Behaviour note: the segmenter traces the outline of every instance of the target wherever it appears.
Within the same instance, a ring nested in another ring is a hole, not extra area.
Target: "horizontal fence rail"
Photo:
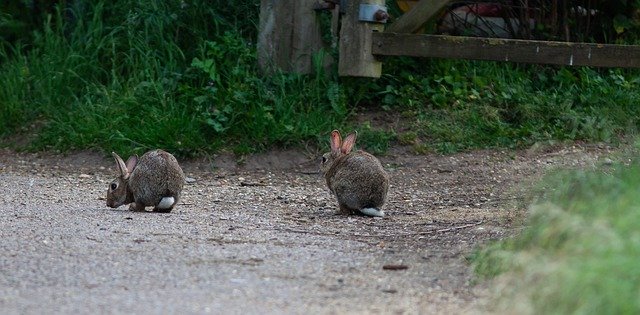
[[[372,37],[372,54],[382,56],[402,56],[448,58],[502,61],[579,66],[640,68],[640,46],[544,41],[490,38],[437,35],[407,34],[379,32],[373,32]]]

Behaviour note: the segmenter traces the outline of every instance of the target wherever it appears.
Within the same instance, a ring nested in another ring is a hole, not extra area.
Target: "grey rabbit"
[[[331,151],[324,154],[322,159],[321,170],[325,177],[328,188],[336,196],[341,211],[347,213],[359,212],[365,215],[383,217],[384,213],[381,209],[385,202],[389,186],[389,177],[378,159],[374,156],[361,150],[352,152],[357,136],[355,132],[347,135],[343,142],[339,131],[333,130],[330,137]]]
[[[126,163],[114,151],[112,154],[116,161],[119,175],[115,180],[110,183],[107,194],[107,206],[115,208],[125,204],[130,204],[129,209],[135,211],[144,211],[146,206],[154,206],[153,211],[162,212],[170,212],[179,201],[185,180],[185,176],[175,157],[171,154],[162,150],[155,150],[144,153],[139,159],[137,155],[130,156]]]

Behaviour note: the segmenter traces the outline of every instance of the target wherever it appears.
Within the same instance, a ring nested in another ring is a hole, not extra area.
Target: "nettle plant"
[[[250,146],[257,145],[258,149],[274,143],[286,144],[294,142],[311,140],[318,141],[326,131],[337,125],[342,125],[349,115],[346,93],[339,83],[322,73],[307,75],[276,73],[266,77],[257,69],[255,47],[236,33],[228,32],[215,40],[205,42],[198,57],[194,58],[187,72],[195,78],[185,90],[195,103],[203,122],[212,134],[226,136],[240,151],[251,150]]]

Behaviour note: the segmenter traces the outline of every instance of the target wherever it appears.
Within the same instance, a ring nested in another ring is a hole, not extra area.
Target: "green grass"
[[[71,22],[64,19],[61,12],[49,18],[29,49],[17,48],[8,52],[8,44],[0,54],[10,61],[0,64],[0,107],[0,134],[33,133],[32,122],[39,122],[33,141],[29,145],[32,150],[55,149],[63,151],[90,148],[106,151],[139,152],[160,146],[185,157],[228,149],[241,153],[260,151],[270,146],[293,145],[310,141],[317,143],[333,128],[343,126],[350,113],[346,106],[345,91],[334,81],[319,73],[315,76],[276,74],[269,77],[261,76],[256,66],[254,45],[242,35],[249,32],[246,24],[241,24],[241,8],[213,10],[204,2],[195,2],[183,9],[170,2],[148,0],[143,2],[119,1],[122,8],[107,14],[103,2],[70,12],[76,19]],[[244,4],[244,8],[256,13],[257,7]]]
[[[396,61],[396,73],[387,74],[380,86],[383,106],[391,112],[402,111],[406,121],[410,123],[410,130],[417,134],[417,142],[433,151],[450,152],[479,148],[496,147],[522,148],[541,141],[558,140],[580,140],[614,142],[623,134],[635,133],[640,123],[639,89],[640,75],[638,71],[607,69],[598,71],[590,68],[576,68],[470,61],[426,60],[417,62]]]
[[[27,148],[33,150],[55,149],[63,151],[83,149],[139,153],[150,148],[161,147],[183,156],[208,154],[221,150],[230,150],[241,154],[284,146],[317,146],[325,148],[327,134],[333,129],[360,131],[359,146],[381,155],[396,142],[412,145],[416,152],[449,152],[490,147],[522,148],[544,141],[575,140],[615,142],[620,136],[636,132],[640,119],[639,71],[552,67],[487,62],[393,58],[385,58],[384,75],[379,79],[338,78],[335,72],[309,75],[281,74],[263,76],[257,68],[255,43],[259,1],[227,1],[223,6],[213,6],[207,1],[142,1],[121,0],[112,2],[87,2],[53,12],[41,19],[45,22],[23,40],[0,42],[0,140],[15,137],[30,139]],[[398,117],[399,124],[356,123],[353,115],[368,108],[385,111],[389,116]],[[10,15],[2,15],[3,23],[23,23]],[[335,50],[321,53],[335,55]]]
[[[480,277],[491,278],[504,274],[503,283],[508,283],[500,292],[497,305],[508,310],[525,305],[528,312],[539,314],[640,314],[640,269],[637,264],[640,253],[640,175],[640,165],[636,162],[630,166],[616,164],[593,170],[560,172],[544,180],[538,190],[537,199],[529,209],[525,230],[518,236],[489,246],[479,251],[473,259],[476,271]]]

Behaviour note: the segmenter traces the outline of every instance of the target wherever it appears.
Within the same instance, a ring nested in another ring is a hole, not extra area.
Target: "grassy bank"
[[[223,149],[244,153],[285,146],[326,146],[326,135],[332,129],[358,129],[361,134],[360,145],[381,154],[392,143],[411,145],[416,153],[448,152],[487,147],[525,147],[537,142],[570,140],[615,141],[619,135],[636,131],[640,120],[639,73],[635,71],[553,67],[486,62],[392,58],[385,59],[384,76],[378,80],[338,78],[335,72],[304,76],[288,74],[262,75],[256,67],[255,38],[259,1],[229,1],[223,6],[212,6],[206,1],[191,2],[146,0],[142,1],[120,0],[113,2],[75,2],[77,6],[62,8],[43,18],[44,23],[24,40],[0,43],[0,137],[29,139],[26,147],[33,150],[54,149],[63,151],[89,148],[105,151],[138,152],[159,146],[182,156],[206,154]],[[370,121],[355,122],[355,114],[378,110],[402,123],[382,124]]]
[[[497,306],[500,310],[519,313],[544,314],[640,314],[640,270],[637,266],[640,255],[640,194],[640,165],[635,161],[631,166],[615,164],[588,171],[564,171],[549,177],[540,185],[537,199],[529,209],[529,217],[524,231],[514,238],[494,244],[478,252],[474,259],[475,269],[481,277],[493,278],[498,275],[505,275],[497,282],[500,287]]]
[[[534,65],[521,65],[487,62],[459,61],[432,61],[425,77],[406,76],[410,79],[395,87],[388,87],[385,95],[391,103],[402,104],[406,116],[413,118],[412,128],[415,133],[416,149],[421,149],[421,144],[438,151],[448,152],[481,147],[524,147],[540,141],[567,140],[613,141],[621,134],[633,133],[638,128],[640,109],[638,105],[638,73],[634,71],[612,70],[596,70],[588,68],[551,67]]]
[[[242,33],[243,27],[228,17],[243,10],[239,8],[223,17],[203,2],[183,7],[163,1],[119,1],[125,12],[110,11],[117,5],[96,4],[89,7],[68,8],[50,17],[29,48],[3,45],[0,86],[1,112],[0,135],[37,132],[29,148],[67,150],[93,148],[109,151],[140,151],[155,147],[162,147],[180,155],[195,155],[228,147],[241,153],[275,145],[283,145],[317,138],[334,125],[341,125],[347,115],[343,93],[336,84],[323,78],[280,74],[266,78],[259,75],[255,65],[255,49]]]

